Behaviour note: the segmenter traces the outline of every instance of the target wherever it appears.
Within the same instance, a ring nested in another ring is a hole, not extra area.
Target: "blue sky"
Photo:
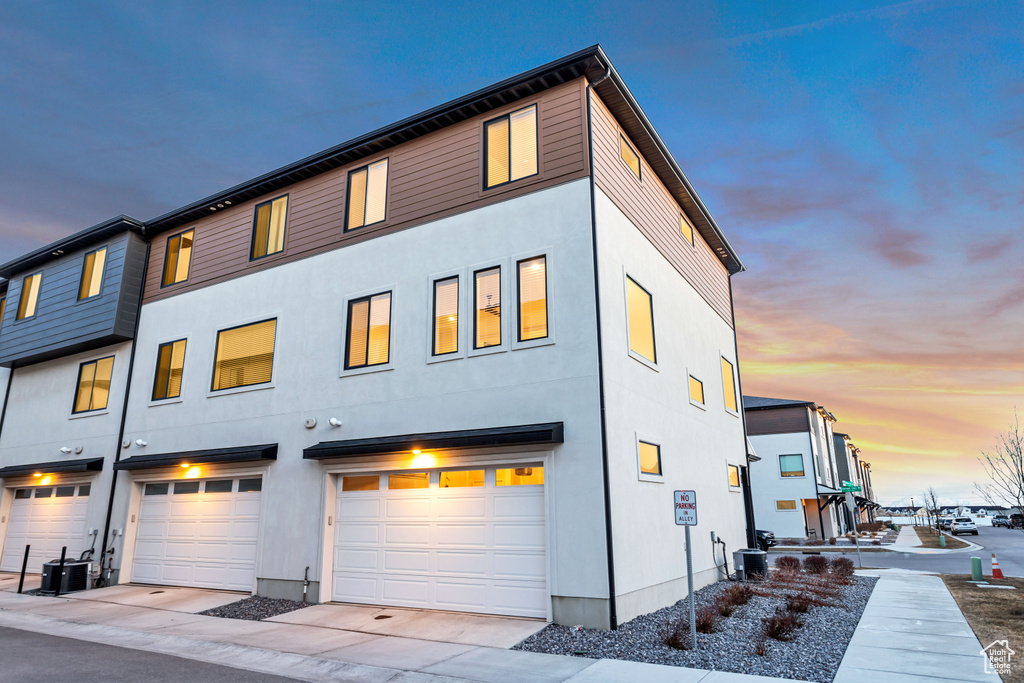
[[[749,267],[735,282],[744,388],[749,393],[816,400],[833,411],[872,463],[882,496],[897,502],[932,484],[952,502],[969,499],[977,452],[991,447],[1024,395],[1024,162],[1024,8],[1017,2],[774,3],[427,3],[289,2],[255,3],[8,2],[0,5],[0,262],[122,212],[144,220],[454,97],[595,43],[604,48]]]

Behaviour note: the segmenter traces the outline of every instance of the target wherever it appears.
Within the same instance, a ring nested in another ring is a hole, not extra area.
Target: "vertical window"
[[[386,199],[388,175],[388,159],[384,159],[352,171],[348,175],[348,209],[346,230],[352,229],[384,221],[386,216]]]
[[[458,275],[434,282],[433,315],[434,319],[433,346],[432,354],[436,356],[458,352],[459,280]]]
[[[153,394],[153,400],[159,400],[171,398],[176,398],[180,396],[184,359],[186,347],[186,339],[181,339],[173,342],[162,344],[158,347],[158,355]]]
[[[2,326],[5,308],[6,304],[6,296],[0,296],[0,326]]]
[[[538,172],[537,141],[537,109],[535,104],[507,115],[485,123],[486,177],[485,187],[489,188],[534,175]]]
[[[729,486],[737,488],[740,487],[740,476],[739,467],[735,465],[728,465]]]
[[[113,356],[81,364],[79,372],[73,413],[78,413],[105,409],[107,406],[114,358]]]
[[[474,338],[474,348],[478,349],[501,345],[501,335],[500,266],[479,271],[474,274],[475,323]]]
[[[702,382],[692,376],[689,376],[689,392],[691,401],[695,402],[701,405],[704,405],[704,391]]]
[[[645,474],[662,475],[662,466],[660,456],[660,446],[642,441],[638,441],[638,448],[640,468],[641,473]]]
[[[288,195],[257,205],[253,231],[250,260],[258,259],[282,251],[285,236]]]
[[[349,301],[347,341],[345,360],[345,368],[350,369],[385,364],[389,363],[390,318],[391,306],[391,291],[375,295]]]
[[[518,262],[518,270],[519,342],[548,337],[547,308],[546,258],[542,256],[524,260]]]
[[[726,408],[733,412],[738,412],[737,407],[737,400],[735,386],[734,369],[731,362],[722,357],[721,359],[722,369],[722,374]]]
[[[194,230],[189,230],[183,233],[168,238],[162,282],[162,287],[182,282],[188,280],[190,269],[190,261],[194,238]]]
[[[107,251],[106,247],[88,253],[85,258],[79,291],[78,299],[81,300],[95,296],[99,294],[101,289],[106,255]]]
[[[694,229],[688,218],[684,215],[680,213],[680,227],[682,235],[691,246],[694,245],[694,235],[693,233]]]
[[[656,364],[655,339],[654,334],[652,296],[628,276],[627,283],[628,329],[630,350],[651,362]]]
[[[273,375],[273,369],[276,326],[276,319],[269,320],[224,330],[218,332],[212,387],[213,391],[271,382]]]
[[[16,320],[33,317],[36,312],[42,273],[40,272],[24,278]]]
[[[780,468],[781,476],[786,477],[801,477],[805,475],[802,455],[798,454],[790,454],[788,455],[780,455]]]
[[[639,157],[632,147],[621,134],[620,137],[620,155],[622,159],[638,179],[641,178],[641,167]]]

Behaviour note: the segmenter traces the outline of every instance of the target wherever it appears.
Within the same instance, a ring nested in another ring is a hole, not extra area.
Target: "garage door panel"
[[[490,564],[487,552],[465,552],[443,551],[438,550],[436,554],[436,570],[438,574],[473,575],[483,577],[487,576]]]
[[[258,537],[259,523],[258,519],[246,520],[236,520],[232,521],[232,537],[237,538],[255,539]]]
[[[167,537],[173,539],[181,539],[183,538],[192,539],[196,537],[198,530],[198,521],[194,520],[183,521],[181,520],[172,520],[167,524],[166,531]]]
[[[486,544],[488,527],[486,524],[437,524],[436,528],[437,544],[441,546],[482,546]]]
[[[335,564],[336,568],[349,571],[373,571],[378,569],[378,564],[379,552],[375,549],[370,550],[364,549],[347,549],[336,552]]]
[[[377,498],[369,498],[361,496],[357,494],[349,494],[352,496],[339,497],[338,513],[336,517],[347,519],[378,519],[380,515],[381,500]]]
[[[344,602],[376,602],[380,600],[377,590],[378,586],[378,579],[374,577],[355,575],[350,575],[334,585],[335,599]]]
[[[522,495],[511,495],[501,496],[493,498],[494,510],[494,518],[499,520],[510,519],[522,519],[543,520],[543,493],[539,492]]]
[[[390,498],[385,501],[385,518],[389,520],[392,519],[427,518],[430,514],[431,500],[427,497],[418,497],[414,498]]]
[[[380,525],[377,523],[370,524],[352,523],[338,523],[335,536],[337,544],[368,544],[377,545],[380,539]]]
[[[198,525],[198,536],[202,539],[225,539],[232,536],[233,523],[229,520],[201,520]]]
[[[430,525],[425,523],[417,524],[403,524],[393,523],[387,525],[385,529],[385,544],[389,545],[393,544],[402,545],[420,545],[427,546],[430,542]]]
[[[402,579],[385,576],[382,582],[383,590],[382,598],[387,601],[391,601],[409,606],[418,606],[427,607],[429,603],[430,583],[428,579]]]
[[[246,497],[235,502],[234,509],[234,516],[239,517],[258,518],[260,511],[260,499],[249,497],[254,494],[237,494]]]
[[[430,568],[430,552],[425,550],[417,551],[403,550],[403,551],[387,549],[384,552],[384,571],[389,572],[401,572],[405,571],[427,573]]]
[[[544,524],[523,523],[525,524],[494,524],[494,547],[501,548],[544,549]]]
[[[0,570],[20,573],[26,545],[31,545],[27,571],[33,573],[41,572],[43,562],[59,559],[62,547],[67,547],[67,558],[78,558],[85,547],[85,534],[86,512],[89,498],[85,496],[35,497],[36,489],[28,488],[33,492],[30,497],[15,498],[12,502],[3,547],[0,551]]]
[[[195,545],[192,543],[168,542],[165,546],[165,556],[170,559],[181,560],[195,559]]]
[[[467,611],[486,611],[488,607],[488,586],[484,583],[455,582],[438,580],[435,586],[435,599],[437,606],[449,609]]]
[[[507,613],[512,610],[522,609],[524,614],[531,616],[546,616],[547,589],[533,584],[509,584],[501,583],[493,587],[491,591],[494,609]]]
[[[472,497],[455,497],[443,495],[436,500],[436,513],[438,518],[485,519],[487,514],[487,501],[484,496]]]
[[[494,553],[494,576],[498,577],[531,580],[542,579],[546,573],[546,560],[544,552],[534,554],[522,553]]]
[[[257,544],[255,541],[246,543],[235,541],[229,545],[228,552],[228,556],[231,561],[246,564],[254,565],[257,555]]]

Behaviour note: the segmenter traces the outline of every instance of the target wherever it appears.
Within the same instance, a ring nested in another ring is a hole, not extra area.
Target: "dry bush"
[[[754,642],[753,649],[753,653],[758,656],[763,656],[767,655],[768,649],[768,645],[767,638],[763,635]]]
[[[717,628],[721,617],[715,606],[711,605],[706,605],[696,608],[696,628],[697,632],[706,634],[713,633]]]
[[[813,575],[817,575],[824,574],[828,568],[828,559],[819,555],[814,555],[804,558],[803,567],[806,572]]]
[[[829,545],[835,546],[837,544],[837,540],[835,536],[831,536],[828,541]]]
[[[788,641],[792,639],[797,628],[802,625],[802,621],[794,614],[780,608],[772,615],[764,618],[763,623],[764,635],[769,638],[782,641]]]
[[[731,616],[737,607],[728,600],[720,599],[716,604],[719,615],[726,618]]]
[[[821,546],[825,545],[825,541],[821,539],[809,539],[805,545],[810,546]]]
[[[794,572],[799,571],[800,567],[800,561],[797,557],[785,555],[785,556],[776,557],[775,564],[777,568],[783,571]]]
[[[754,594],[753,590],[750,586],[740,583],[735,583],[727,587],[722,595],[722,599],[732,605],[737,606],[747,604]]]
[[[829,566],[831,573],[835,576],[844,579],[849,579],[854,576],[854,564],[851,559],[844,557],[836,557],[830,561]]]
[[[691,636],[688,621],[682,620],[671,626],[663,641],[663,642],[670,647],[681,650],[687,650],[691,649]]]
[[[812,598],[805,594],[798,594],[796,595],[788,596],[786,600],[786,610],[795,613],[807,613],[813,605],[814,601]]]
[[[858,528],[860,531],[877,532],[883,531],[886,527],[886,522],[872,522],[870,523],[862,523],[858,524]]]
[[[779,542],[784,546],[799,546],[801,542],[797,539],[793,538],[784,538]]]

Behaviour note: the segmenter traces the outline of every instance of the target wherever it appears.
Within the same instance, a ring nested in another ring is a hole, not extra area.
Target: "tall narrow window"
[[[85,258],[79,291],[78,299],[81,300],[95,296],[99,294],[101,289],[105,262],[107,251],[106,247],[96,250],[87,254]]]
[[[2,326],[6,304],[6,296],[0,296],[0,326]]]
[[[739,467],[734,465],[728,465],[729,487],[740,488],[740,474]]]
[[[346,230],[352,229],[384,221],[386,214],[386,199],[388,175],[388,159],[384,159],[350,172],[348,178],[348,210]]]
[[[620,155],[623,160],[632,171],[638,179],[641,178],[641,167],[638,155],[624,137],[620,135]]]
[[[548,337],[547,301],[546,258],[542,256],[518,262],[518,270],[519,342]]]
[[[689,376],[689,389],[691,401],[695,402],[701,405],[705,404],[704,396],[703,383],[692,376]]]
[[[186,346],[186,340],[184,339],[159,345],[158,352],[156,375],[153,393],[153,400],[160,400],[179,397],[180,395]]]
[[[680,227],[682,235],[691,246],[694,245],[694,236],[693,231],[694,229],[688,218],[684,215],[680,213]]]
[[[212,387],[213,391],[266,383],[272,381],[275,346],[276,319],[264,321],[220,331],[217,340]]]
[[[80,364],[73,414],[104,409],[107,408],[114,356]]]
[[[500,266],[485,270],[477,271],[474,275],[475,324],[474,337],[474,348],[478,349],[501,345],[501,283]]]
[[[735,385],[734,370],[733,366],[731,362],[722,357],[721,359],[723,383],[725,399],[725,405],[727,409],[733,412],[738,412],[737,407],[737,401]]]
[[[390,320],[391,306],[391,291],[375,295],[349,301],[347,341],[345,360],[345,369],[350,369],[385,364],[389,363]]]
[[[189,278],[191,253],[194,239],[194,230],[189,230],[183,233],[168,238],[162,282],[162,286],[167,286],[185,281]]]
[[[432,354],[436,356],[458,352],[459,279],[458,275],[434,282],[434,326]]]
[[[485,187],[489,188],[537,174],[538,170],[537,139],[537,109],[535,104],[507,115],[485,123],[486,175]]]
[[[257,205],[253,231],[250,261],[283,251],[285,235],[288,195]]]
[[[655,339],[654,334],[652,296],[631,278],[627,277],[627,293],[629,346],[632,352],[638,354],[652,363],[656,363]]]
[[[662,475],[662,468],[660,456],[660,446],[639,440],[638,445],[640,468],[641,473],[658,475]]]
[[[33,317],[36,312],[41,282],[42,273],[40,272],[24,278],[16,320]]]

